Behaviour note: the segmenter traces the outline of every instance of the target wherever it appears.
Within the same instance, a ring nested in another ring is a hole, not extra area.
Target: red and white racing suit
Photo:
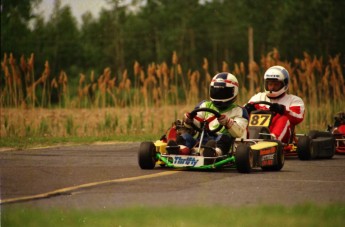
[[[269,99],[264,91],[253,96],[248,102],[251,103],[261,101],[265,101],[273,103],[277,103],[285,106],[286,108],[284,115],[277,114],[273,117],[272,122],[270,128],[270,132],[279,140],[285,143],[288,143],[291,135],[291,128],[295,127],[298,124],[303,121],[304,117],[305,108],[303,100],[299,97],[294,95],[288,94],[285,93],[283,96],[275,99]],[[256,109],[261,109],[265,110],[269,109],[269,105],[255,104]]]

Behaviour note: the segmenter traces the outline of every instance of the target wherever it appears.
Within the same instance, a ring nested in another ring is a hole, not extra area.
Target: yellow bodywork
[[[165,154],[166,153],[166,149],[167,143],[160,140],[158,140],[154,143],[155,145],[158,153],[159,151],[161,154]]]
[[[160,140],[158,140],[153,144],[155,144],[156,150],[156,151],[162,153],[160,154],[165,154],[167,153],[166,150],[167,143]],[[156,163],[159,165],[165,165],[165,163],[163,161],[159,160]]]
[[[260,142],[256,144],[250,146],[252,150],[260,150],[276,146],[278,146],[278,143],[277,142],[263,141],[264,142]]]

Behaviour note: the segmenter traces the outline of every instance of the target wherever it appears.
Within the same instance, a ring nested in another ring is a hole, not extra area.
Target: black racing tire
[[[312,139],[313,139],[320,137],[333,137],[332,133],[331,132],[323,131],[312,130],[310,131],[308,136]]]
[[[312,140],[311,143],[311,147],[315,154],[314,158],[321,159],[330,159],[334,156],[336,149],[336,142],[335,137],[331,132],[325,131],[321,131],[313,130],[309,132],[309,136]]]
[[[326,159],[330,159],[334,156],[336,149],[335,139],[331,137],[318,137],[314,139],[313,138],[311,145],[311,146],[316,154],[315,156],[317,156],[314,158]]]
[[[332,147],[332,152],[331,152],[326,156],[323,158],[328,159],[332,159],[333,157],[336,153],[336,141],[334,138],[333,149]]]
[[[301,160],[308,160],[322,158],[330,159],[334,156],[335,152],[335,142],[336,144],[335,138],[332,134],[331,132],[323,131],[311,130],[308,135],[309,136],[303,136],[298,139],[297,150],[298,155]]]
[[[253,165],[253,152],[248,144],[242,143],[237,146],[237,147],[235,155],[235,162],[237,170],[240,173],[249,173],[252,171]]]
[[[316,149],[318,154],[316,158],[322,158],[329,159],[333,158],[334,155],[336,151],[336,142],[335,137],[331,132],[325,131],[321,131],[313,130],[309,132],[309,137],[312,139],[316,139],[315,141],[316,143],[317,139],[321,137],[327,140],[326,138],[329,138],[331,144],[333,145],[327,146],[331,149],[325,149],[328,151],[326,155],[325,152],[320,152],[320,149]],[[321,148],[317,145],[316,146],[317,148]],[[314,147],[313,145],[312,147]],[[320,154],[321,153],[323,154]]]
[[[138,155],[138,163],[141,169],[153,169],[155,166],[157,160],[156,159],[156,148],[153,142],[142,142],[140,145]]]
[[[311,160],[313,157],[314,159],[314,152],[312,148],[311,143],[312,139],[308,136],[302,136],[298,138],[297,147],[297,154],[299,159],[302,160]]]
[[[285,157],[283,149],[283,145],[281,141],[275,140],[277,141],[274,141],[278,143],[276,155],[277,155],[277,163],[275,165],[271,166],[266,166],[260,168],[265,171],[279,171],[283,168],[285,161]]]

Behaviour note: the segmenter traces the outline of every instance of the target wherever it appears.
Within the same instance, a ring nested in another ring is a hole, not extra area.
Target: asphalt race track
[[[326,204],[331,203],[345,202],[345,155],[335,155],[332,159],[305,161],[301,161],[296,157],[288,157],[281,172],[264,172],[259,169],[249,174],[240,174],[234,169],[229,169],[217,171],[179,171],[158,167],[152,170],[141,170],[137,163],[137,151],[140,143],[115,143],[113,144],[100,144],[76,146],[65,146],[25,150],[0,150],[0,170],[1,208],[16,206],[24,206],[46,208],[100,209],[139,206],[221,205],[232,206],[271,204],[292,205],[304,203]]]

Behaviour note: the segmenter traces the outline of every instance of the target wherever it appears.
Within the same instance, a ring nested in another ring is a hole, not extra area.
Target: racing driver
[[[291,94],[287,94],[288,89],[290,80],[288,71],[284,67],[280,66],[272,66],[265,72],[264,77],[264,81],[265,91],[255,94],[249,101],[245,106],[249,114],[254,110],[261,109],[267,110],[268,109],[275,113],[270,126],[270,131],[273,138],[281,141],[285,143],[288,143],[293,130],[295,126],[303,121],[304,117],[305,108],[303,100],[299,97]],[[253,102],[257,102],[259,101],[266,101],[272,103],[270,106],[262,104],[253,104]]]
[[[215,75],[212,79],[209,88],[209,94],[210,100],[205,100],[199,103],[194,109],[205,108],[212,109],[220,113],[220,117],[216,118],[209,123],[209,129],[213,130],[219,127],[219,124],[224,125],[216,135],[206,135],[203,141],[207,147],[200,152],[204,157],[214,157],[224,155],[228,153],[233,142],[234,138],[246,138],[248,121],[248,114],[245,108],[235,104],[239,90],[239,84],[237,79],[234,75],[227,72],[223,72]],[[167,145],[172,146],[179,145],[180,149],[179,152],[167,149],[169,153],[175,152],[179,154],[189,154],[192,149],[198,142],[198,138],[195,139],[192,134],[188,133],[188,131],[182,132],[181,135],[177,136],[176,141],[170,140]],[[188,112],[184,114],[184,126],[189,129],[192,122],[195,124],[199,123],[190,116]],[[202,118],[208,118],[208,112],[197,112],[197,117]]]

